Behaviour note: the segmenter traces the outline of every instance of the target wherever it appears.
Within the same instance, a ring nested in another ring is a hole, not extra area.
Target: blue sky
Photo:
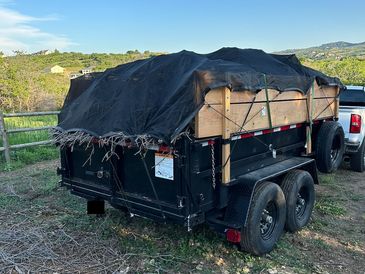
[[[209,52],[225,46],[234,46],[244,48],[260,48],[270,52],[291,48],[302,48],[335,41],[365,42],[365,1],[359,0],[333,1],[325,0],[308,0],[304,1],[274,0],[238,1],[193,0],[178,1],[156,0],[152,1],[144,0],[125,1],[119,0],[100,1],[92,0],[0,0],[0,50],[7,53],[19,49],[31,52],[47,48],[52,49],[56,48],[62,51],[101,52],[124,52],[130,49],[173,52],[185,49],[203,53]]]

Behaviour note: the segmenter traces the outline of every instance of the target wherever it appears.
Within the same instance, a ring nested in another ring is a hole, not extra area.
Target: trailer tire
[[[350,166],[352,170],[359,172],[363,172],[365,168],[365,139],[364,139],[358,151],[354,154],[350,156]]]
[[[322,126],[320,127],[316,142],[316,146],[315,150],[316,156],[316,161],[318,170],[324,173],[331,173],[337,170],[340,165],[342,161],[345,149],[344,140],[344,133],[342,128],[340,124],[334,121],[327,121],[329,122],[324,122]]]
[[[308,224],[311,216],[314,205],[315,200],[315,196],[314,183],[313,179],[309,172],[301,170],[293,170],[288,172],[281,183],[281,187],[284,193],[286,202],[286,218],[285,229],[290,232],[294,232],[299,230]]]
[[[248,215],[248,218],[246,224],[241,231],[241,249],[255,255],[262,255],[271,251],[282,234],[285,222],[286,206],[285,197],[281,189],[278,185],[271,182],[264,182],[255,188]]]

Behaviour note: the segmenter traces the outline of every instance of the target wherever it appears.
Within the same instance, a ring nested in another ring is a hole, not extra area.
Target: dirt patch
[[[331,201],[333,209],[332,215],[317,209],[312,216],[318,225],[322,223],[323,227],[312,230],[305,230],[299,234],[315,241],[319,246],[323,245],[326,247],[313,248],[313,259],[320,269],[324,269],[330,272],[336,271],[350,273],[364,273],[365,265],[365,178],[363,174],[354,172],[347,169],[342,169],[333,175],[321,175],[332,177],[331,182],[322,184],[317,187],[318,205],[323,201]]]
[[[57,185],[58,178],[55,173],[58,161],[48,161],[13,171],[0,173],[0,273],[54,272],[65,273],[117,273],[154,272],[183,273],[196,272],[209,273],[213,272],[230,273],[364,273],[365,265],[365,175],[341,169],[334,175],[320,175],[320,185],[316,186],[317,200],[311,223],[306,228],[295,234],[285,233],[274,251],[263,257],[255,257],[239,251],[205,226],[199,227],[190,234],[183,227],[175,225],[161,225],[151,221],[138,218],[130,218],[120,211],[109,207],[105,217],[86,216],[86,201],[68,193]]]

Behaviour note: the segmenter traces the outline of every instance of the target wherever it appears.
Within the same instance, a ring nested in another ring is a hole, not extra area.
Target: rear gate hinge
[[[187,158],[183,155],[179,155],[177,158],[177,163],[179,168],[181,168],[185,166],[185,158]]]
[[[184,196],[177,196],[177,198],[178,208],[181,209],[185,207],[186,199],[186,197]]]

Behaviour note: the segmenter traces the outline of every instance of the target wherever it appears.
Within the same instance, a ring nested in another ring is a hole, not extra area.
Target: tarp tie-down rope
[[[325,95],[327,94],[323,91],[323,87],[321,85],[319,88],[322,93],[326,99],[327,103],[331,105],[333,103],[330,103],[329,98]],[[331,109],[330,108],[333,117],[334,115],[335,117],[335,114],[333,110]]]
[[[211,108],[216,112],[229,121],[233,123],[237,126],[239,127],[241,126],[234,121],[218,110],[208,103],[207,105]],[[261,140],[255,136],[252,137],[267,147],[269,147],[269,145],[268,145]],[[242,127],[240,132],[249,133],[249,131]],[[251,120],[261,112],[261,110],[260,110],[252,117],[251,118],[248,122]]]
[[[271,112],[269,98],[267,83],[267,79],[266,74],[263,74],[265,87],[266,103],[268,114],[268,116],[269,126],[272,131],[273,126],[272,128],[272,125]]]
[[[267,81],[267,77],[266,74],[263,74],[265,87],[266,102],[268,115],[268,119],[270,130],[270,140],[272,141],[273,128],[271,114],[271,110],[269,97]],[[272,153],[272,157],[275,158],[276,158],[276,149],[274,148],[272,142],[269,146],[269,149]]]
[[[306,143],[308,144],[309,141],[312,137],[313,118],[313,113],[314,91],[314,81],[311,86],[310,97],[310,103],[311,107],[309,110],[308,103],[307,104],[307,109],[309,124],[309,130],[307,132],[307,138]]]
[[[207,102],[206,102],[209,108],[210,107],[211,108],[225,119],[233,123],[240,128],[240,131],[238,132],[242,132],[249,133],[249,131],[244,128],[245,125],[254,118],[261,112],[261,110],[257,111],[248,121],[246,121],[250,112],[252,107],[254,104],[256,97],[257,94],[256,93],[252,101],[251,102],[248,112],[242,124],[242,125],[237,124],[237,123],[228,117],[223,113],[216,109],[210,104]],[[235,148],[237,141],[238,140],[235,140],[231,151],[222,167],[223,168],[227,165],[230,158],[231,158],[231,154],[232,154]],[[271,151],[272,150],[272,146],[267,144],[261,140],[257,137],[256,136],[252,136],[253,138],[265,146]]]
[[[252,108],[255,102],[257,96],[257,92],[254,96],[254,97],[251,102],[248,110],[242,123],[240,127],[240,133],[245,125]],[[230,159],[231,159],[231,155],[235,150],[238,139],[236,139],[233,144],[232,148],[229,155],[226,160],[226,161],[223,166],[223,169],[227,164]],[[255,116],[260,112],[258,112],[253,116]],[[250,121],[249,119],[248,123]]]
[[[123,199],[122,199],[124,204],[127,209],[128,212],[131,218],[132,217],[134,216],[132,210],[127,201],[128,201],[128,197],[127,197],[123,188],[123,185],[119,178],[117,171],[117,170],[114,165],[111,158],[109,161],[112,167],[113,171],[113,176],[116,180],[116,184],[121,195]]]
[[[154,183],[152,179],[145,160],[145,155],[143,153],[139,153],[141,157],[140,157],[141,159],[146,173],[150,184],[154,194],[156,200],[158,204],[158,205],[161,215],[164,220],[166,219],[166,217],[162,208],[161,203],[161,202],[158,195],[156,190],[155,187]]]
[[[313,120],[315,120],[325,111],[334,103],[335,103],[340,95],[339,93],[333,100],[333,101],[326,106]]]

